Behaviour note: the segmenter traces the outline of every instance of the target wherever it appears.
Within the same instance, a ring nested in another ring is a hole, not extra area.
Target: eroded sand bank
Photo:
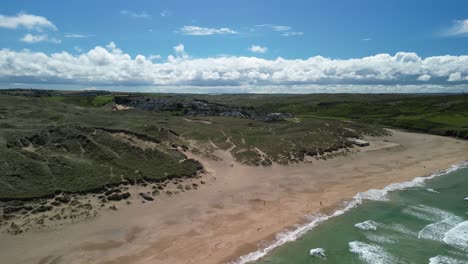
[[[330,213],[342,202],[353,197],[357,193],[373,188],[381,188],[391,183],[405,181],[431,173],[468,159],[468,142],[444,137],[393,131],[393,135],[385,138],[369,138],[371,146],[363,148],[357,153],[329,160],[290,166],[273,166],[265,168],[243,166],[234,162],[230,156],[220,152],[225,161],[202,160],[210,174],[206,178],[206,184],[198,190],[183,193],[170,197],[162,196],[155,201],[143,204],[137,200],[132,205],[113,212],[109,212],[95,218],[49,231],[31,232],[16,236],[0,233],[0,258],[3,263],[163,263],[222,263],[231,261],[270,242],[278,232],[306,221],[305,215],[320,212]]]

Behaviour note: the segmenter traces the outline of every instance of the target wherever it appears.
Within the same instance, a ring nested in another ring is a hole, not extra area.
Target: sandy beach
[[[446,137],[396,131],[392,131],[393,136],[366,138],[371,142],[370,146],[361,148],[357,147],[349,155],[328,160],[314,160],[310,163],[287,166],[254,167],[237,164],[230,154],[219,150],[214,153],[224,160],[216,161],[197,156],[193,157],[202,162],[208,172],[203,179],[206,183],[198,189],[171,196],[162,195],[153,202],[142,203],[139,196],[132,197],[133,206],[121,206],[119,210],[106,212],[94,218],[51,230],[30,232],[19,235],[0,234],[0,258],[3,263],[66,264],[77,263],[175,263],[224,263],[234,261],[241,256],[264,246],[274,240],[276,234],[307,221],[307,216],[316,213],[330,213],[359,192],[374,188],[382,188],[391,183],[407,181],[419,176],[424,176],[468,159],[468,142]]]

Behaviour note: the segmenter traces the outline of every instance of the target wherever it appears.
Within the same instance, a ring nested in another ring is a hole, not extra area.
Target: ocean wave
[[[388,200],[387,195],[390,192],[397,190],[401,190],[413,187],[422,186],[424,185],[425,181],[453,172],[460,169],[468,167],[468,162],[464,162],[456,165],[453,165],[449,168],[447,170],[439,171],[428,176],[424,177],[418,177],[408,182],[396,183],[391,184],[382,189],[371,189],[365,192],[357,194],[356,198],[364,200],[369,200],[384,201]]]
[[[372,233],[368,233],[364,235],[366,238],[373,242],[381,244],[397,244],[398,242],[398,237],[397,237],[390,235],[379,235]]]
[[[468,251],[468,221],[465,221],[460,223],[453,228],[446,232],[444,236],[443,241],[447,244],[460,249],[464,251]]]
[[[387,252],[381,247],[377,245],[369,244],[362,242],[358,241],[354,241],[349,243],[349,251],[352,253],[357,254],[362,261],[366,263],[375,264],[390,264],[397,263],[398,259],[394,257],[394,256]]]
[[[449,218],[456,217],[455,215],[451,213],[438,208],[431,207],[423,205],[418,205],[414,206],[410,206],[406,208],[403,209],[403,213],[410,215],[422,220],[430,222],[439,222]]]
[[[343,214],[353,208],[361,204],[365,200],[386,200],[387,194],[392,191],[404,189],[416,186],[421,186],[427,180],[453,172],[460,169],[468,167],[468,161],[452,166],[446,170],[437,172],[427,177],[418,177],[408,182],[390,184],[386,187],[380,190],[374,189],[355,195],[351,201],[346,203],[342,208],[329,215],[318,215],[311,218],[309,223],[297,226],[295,229],[282,232],[277,235],[274,242],[265,247],[258,250],[242,256],[231,264],[243,264],[255,261],[265,256],[274,249],[283,245],[286,243],[294,241],[321,223],[329,219]]]
[[[454,216],[439,222],[430,224],[426,226],[419,232],[418,237],[420,239],[425,239],[439,241],[443,241],[446,232],[447,232],[464,220],[460,217]]]
[[[390,230],[400,233],[401,233],[400,235],[410,236],[414,237],[418,235],[418,232],[410,229],[407,227],[400,224],[393,224],[384,226]]]
[[[446,256],[442,256],[438,255],[429,259],[429,264],[465,264],[468,262],[461,260]]]
[[[426,191],[434,193],[439,193],[439,192],[431,188],[426,188]]]
[[[355,227],[359,229],[368,231],[369,230],[377,230],[377,228],[378,224],[375,221],[371,220],[366,220],[366,221],[359,223],[355,224]]]

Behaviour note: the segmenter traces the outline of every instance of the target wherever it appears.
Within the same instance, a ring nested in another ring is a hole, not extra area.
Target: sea
[[[451,264],[468,263],[468,161],[434,173],[427,177],[420,177],[408,182],[392,184],[381,190],[371,190],[358,194],[331,215],[310,215],[308,223],[277,235],[276,241],[258,250],[240,258],[237,263],[301,264],[320,263],[367,263],[371,264],[410,263]]]

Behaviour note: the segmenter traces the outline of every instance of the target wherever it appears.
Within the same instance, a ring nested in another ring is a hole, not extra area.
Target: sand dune
[[[381,188],[391,183],[410,180],[418,176],[428,175],[436,170],[445,169],[451,165],[468,159],[468,142],[445,137],[393,131],[393,135],[383,138],[367,138],[372,144],[348,156],[285,167],[276,165],[264,168],[246,166],[236,163],[228,153],[218,150],[218,156],[224,157],[222,161],[215,161],[200,157],[195,157],[202,161],[209,173],[205,178],[207,184],[195,191],[186,192],[170,197],[162,196],[153,202],[143,204],[135,199],[134,205],[101,215],[96,218],[49,231],[28,233],[17,236],[0,234],[0,255],[3,263],[35,263],[39,264],[62,263],[203,263],[207,264],[229,262],[272,241],[277,233],[305,221],[308,214],[321,212],[330,213],[342,202],[353,197],[357,193],[373,188]]]

